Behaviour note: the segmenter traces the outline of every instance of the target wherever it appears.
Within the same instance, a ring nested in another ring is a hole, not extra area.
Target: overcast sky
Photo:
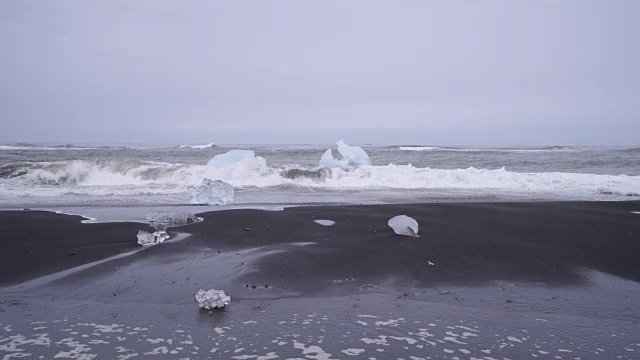
[[[372,143],[502,145],[639,145],[640,139],[640,0],[518,1],[371,1],[170,1],[0,0],[0,141],[110,142],[233,143],[329,143],[342,138],[353,143]]]

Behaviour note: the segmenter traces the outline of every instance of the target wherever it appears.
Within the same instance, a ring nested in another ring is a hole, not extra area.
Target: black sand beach
[[[388,205],[289,208],[283,211],[233,210],[200,214],[205,221],[173,230],[189,232],[189,238],[180,242],[169,242],[148,251],[160,256],[192,251],[232,251],[253,248],[312,242],[314,246],[296,246],[259,262],[258,282],[283,283],[277,286],[308,292],[327,280],[350,278],[376,282],[389,278],[419,286],[429,286],[444,283],[477,284],[499,279],[540,282],[559,285],[580,283],[579,269],[593,269],[635,281],[640,281],[640,244],[640,216],[632,213],[640,207],[639,202],[567,202],[563,203],[492,203]],[[81,217],[37,211],[0,212],[1,245],[3,249],[0,268],[3,283],[14,283],[101,259],[138,248],[135,235],[139,229],[150,231],[151,227],[133,223],[80,224]],[[407,214],[415,218],[421,226],[419,238],[396,236],[386,223],[388,219],[399,214]],[[313,221],[326,218],[337,222],[332,226],[322,226]],[[439,265],[428,268],[429,261]]]
[[[640,202],[562,202],[554,203],[518,203],[418,204],[289,208],[282,211],[234,210],[203,213],[204,222],[171,229],[172,240],[143,250],[135,243],[138,229],[150,230],[145,224],[122,223],[82,224],[79,217],[35,211],[0,211],[1,279],[0,323],[5,329],[0,338],[5,354],[29,353],[49,358],[70,347],[86,355],[94,353],[115,358],[117,344],[129,350],[123,354],[192,358],[343,358],[353,356],[368,358],[517,358],[528,357],[553,358],[638,358],[640,333],[640,214]],[[223,289],[233,298],[229,308],[211,313],[198,310],[192,295],[199,289]],[[69,344],[62,341],[72,322],[76,329],[93,323],[88,334],[102,334],[93,328],[101,324],[118,324],[105,342]],[[420,224],[419,238],[396,236],[387,225],[388,219],[401,213],[414,217]],[[26,351],[17,334],[30,338],[37,334],[35,323],[46,321],[48,346],[32,341]],[[169,340],[179,333],[191,336],[182,347]],[[313,222],[320,219],[336,221],[332,227]],[[162,340],[148,342],[146,330]],[[441,339],[433,332],[441,327]],[[123,333],[135,333],[118,340]]]
[[[0,215],[0,246],[2,250],[0,254],[0,285],[10,284],[70,268],[109,257],[125,251],[138,248],[135,238],[138,229],[151,230],[151,227],[132,223],[122,223],[82,224],[83,217],[64,215],[41,211],[2,211]]]

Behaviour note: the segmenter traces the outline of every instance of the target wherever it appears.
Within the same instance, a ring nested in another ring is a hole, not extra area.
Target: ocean
[[[336,145],[109,145],[11,144],[0,146],[0,209],[38,209],[50,211],[0,211],[0,290],[0,353],[21,357],[129,358],[133,357],[237,359],[356,358],[426,359],[562,357],[631,359],[640,349],[638,328],[640,289],[639,250],[640,148],[548,147],[362,146],[372,165],[345,166],[326,154],[328,148],[339,159]],[[236,192],[231,205],[190,205],[191,195],[205,178],[226,181]],[[201,310],[194,294],[211,289],[224,291],[232,300],[224,309]],[[419,223],[418,237],[396,235],[388,221],[403,213]],[[255,156],[226,164],[215,156],[236,149],[254,150]],[[166,230],[164,243],[142,247],[137,240],[154,231]],[[364,158],[359,149],[341,148],[355,164]],[[185,213],[192,220],[189,225],[175,226]],[[159,216],[170,219],[166,225],[152,221]]]
[[[191,192],[206,178],[222,180],[232,185],[236,192],[232,207],[264,208],[316,204],[376,204],[454,201],[635,200],[640,199],[640,148],[602,147],[489,147],[396,145],[392,146],[359,145],[369,154],[372,165],[346,170],[335,168],[320,177],[317,172],[320,156],[331,147],[335,157],[339,158],[335,145],[216,145],[134,144],[8,144],[0,146],[0,209],[33,208],[60,210],[114,208],[145,208],[184,206],[189,204]],[[206,165],[210,158],[233,149],[253,149],[257,157],[221,168]]]

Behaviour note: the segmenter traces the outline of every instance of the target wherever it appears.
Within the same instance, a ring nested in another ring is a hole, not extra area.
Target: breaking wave
[[[0,145],[0,150],[48,150],[46,151],[53,150],[92,150],[103,149],[98,147],[82,147],[70,145],[63,145],[47,147],[30,146],[12,145]]]
[[[45,146],[43,146],[25,143],[18,143],[20,144],[8,145],[0,145],[0,150],[11,150],[15,151],[19,150],[36,151],[47,151],[70,150],[74,150],[78,151],[85,150],[106,150],[110,149],[113,150],[136,149],[145,149],[143,148],[132,147],[122,146],[87,146],[68,144]]]
[[[555,146],[536,148],[463,148],[447,147],[425,146],[400,146],[399,149],[403,151],[437,151],[448,152],[446,151],[455,152],[508,152],[525,153],[548,152],[576,152],[580,150],[571,147]]]
[[[640,153],[640,147],[631,147],[633,148],[629,148],[621,149],[620,151],[627,153],[637,154]]]
[[[61,189],[51,194],[80,193],[84,195],[97,195],[124,194],[131,195],[162,194],[177,194],[189,191],[200,184],[203,178],[218,179],[229,183],[237,189],[259,188],[304,187],[336,189],[416,189],[487,190],[510,191],[522,194],[540,192],[564,195],[609,194],[636,196],[640,195],[640,176],[586,174],[559,172],[522,173],[510,171],[503,168],[490,170],[473,168],[453,169],[417,168],[411,165],[364,166],[351,170],[284,167],[271,167],[258,158],[244,160],[232,165],[220,168],[203,165],[184,165],[159,162],[118,160],[72,161],[31,163],[27,162],[13,163],[0,167],[0,188],[6,189],[8,185],[17,192],[28,193],[27,189],[34,189],[39,194],[47,193],[44,189]]]
[[[208,144],[202,145],[183,145],[179,146],[179,148],[184,149],[188,149],[201,150],[205,149],[214,148],[218,146],[213,142]]]
[[[407,146],[405,147],[399,147],[400,150],[407,151],[433,151],[442,150],[442,148],[437,147],[425,146],[427,147],[417,146]]]

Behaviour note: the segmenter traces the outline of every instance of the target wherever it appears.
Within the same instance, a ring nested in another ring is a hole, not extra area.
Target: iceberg
[[[157,211],[146,215],[147,220],[154,225],[173,226],[190,224],[198,221],[202,219],[190,213],[184,212],[161,211]]]
[[[322,168],[344,168],[348,165],[348,161],[341,161],[334,158],[332,151],[332,149],[327,149],[327,151],[322,155],[319,163],[319,167]]]
[[[334,157],[331,149],[328,149],[321,157],[319,165],[320,168],[339,168],[346,169],[366,165],[371,165],[370,159],[367,153],[360,146],[351,146],[347,144],[342,140],[338,140],[337,145],[338,151],[342,158],[338,160]]]
[[[137,243],[142,246],[146,247],[158,244],[163,242],[168,239],[169,239],[169,235],[163,230],[157,231],[153,233],[148,232],[143,230],[139,230],[137,237],[138,239]]]
[[[256,158],[254,150],[244,150],[234,149],[222,154],[217,155],[208,161],[207,166],[211,166],[219,168],[228,166],[239,162],[245,159]]]
[[[337,143],[338,151],[344,159],[348,159],[349,165],[355,166],[370,165],[372,164],[368,155],[361,147],[357,146],[351,146],[347,144],[344,141],[340,140]]]
[[[418,237],[417,233],[419,229],[418,224],[416,220],[408,216],[404,215],[400,215],[392,218],[388,221],[388,225],[393,229],[396,234],[406,236]]]
[[[192,193],[191,204],[204,205],[224,205],[233,201],[234,193],[234,188],[229,184],[220,180],[212,180],[205,178],[200,186]]]
[[[207,310],[218,308],[222,308],[229,304],[231,299],[224,291],[212,289],[207,291],[201,289],[196,293],[195,298],[199,304],[200,308]]]

